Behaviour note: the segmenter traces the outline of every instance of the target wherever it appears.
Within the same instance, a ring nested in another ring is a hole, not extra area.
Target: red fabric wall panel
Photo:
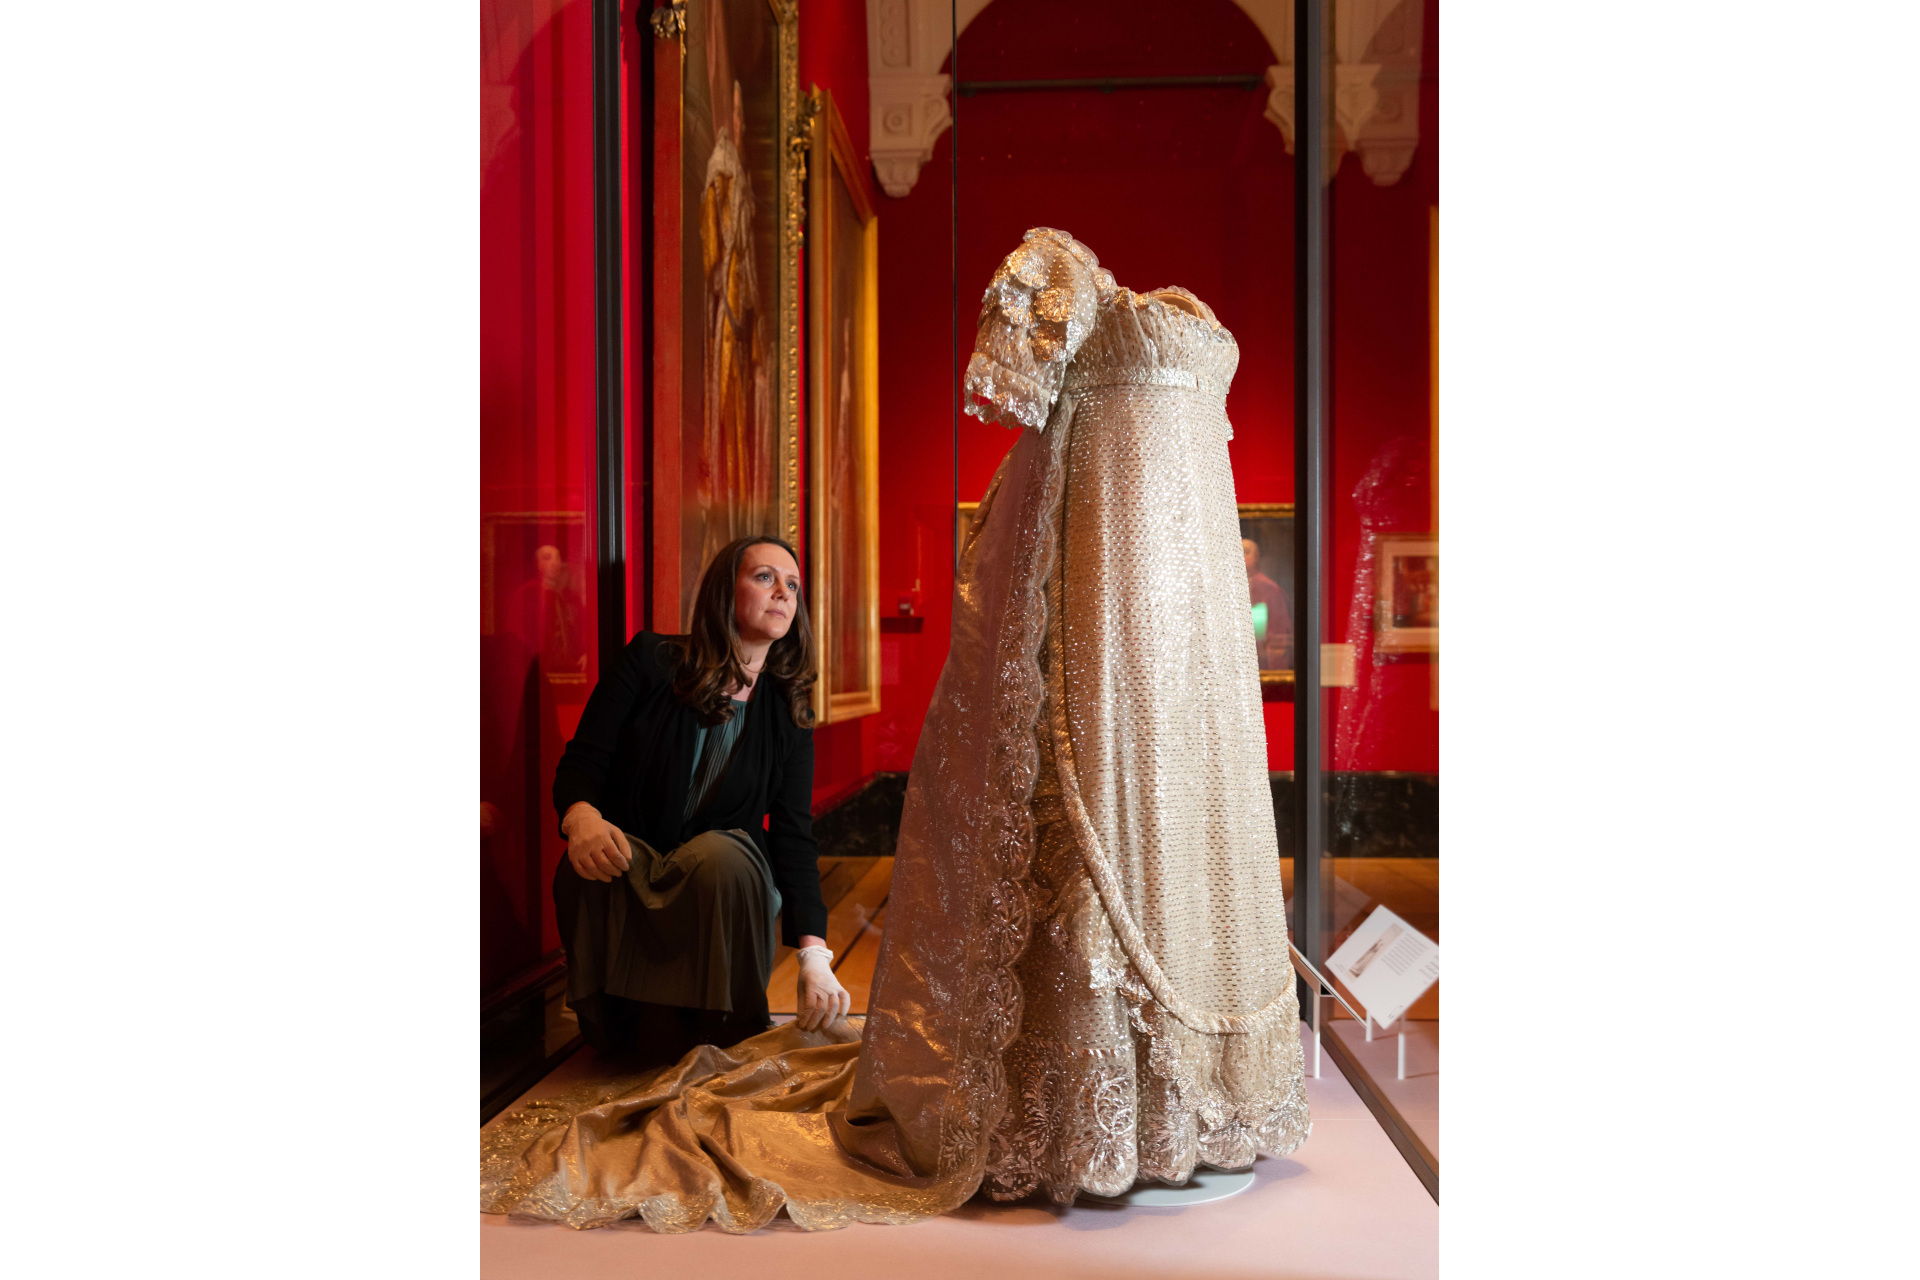
[[[496,60],[501,64],[498,79],[482,78],[483,143],[489,144],[481,177],[481,461],[484,510],[508,510],[563,494],[582,511],[591,488],[593,393],[593,332],[592,121],[589,4],[578,0],[567,4],[494,4],[520,24],[497,33],[498,44],[483,51],[483,73]]]
[[[856,153],[862,159],[861,172],[870,201],[878,194],[867,159],[870,133],[865,0],[809,0],[800,7],[799,82],[803,96],[814,84],[832,93]]]
[[[978,500],[1013,438],[1005,429],[962,418],[956,460],[952,426],[952,289],[958,290],[960,362],[967,358],[980,294],[997,263],[1032,225],[1058,226],[1088,243],[1121,283],[1140,290],[1178,283],[1204,298],[1236,336],[1243,354],[1228,407],[1236,429],[1231,451],[1240,501],[1293,501],[1293,160],[1264,110],[1265,88],[984,94],[961,100],[958,271],[951,269],[951,131],[943,135],[907,198],[880,197],[881,613],[894,614],[902,597],[915,601],[923,630],[883,635],[882,712],[818,731],[817,796],[830,797],[874,771],[908,769],[948,644],[954,474],[961,501]],[[1427,209],[1436,202],[1434,5],[1428,2],[1422,144],[1412,167],[1394,187],[1376,187],[1352,157],[1342,163],[1334,191],[1333,432],[1327,639],[1356,643],[1362,679],[1334,705],[1332,768],[1437,770],[1437,721],[1426,664],[1374,665],[1369,642],[1370,566],[1362,554],[1373,533],[1431,530],[1428,498]],[[1176,25],[1150,0],[995,0],[961,36],[963,80],[1262,72],[1274,59],[1254,24],[1229,0],[1186,4]],[[851,3],[844,26],[811,8],[801,34],[804,75],[832,87],[859,147],[866,148],[864,36]],[[1292,767],[1291,704],[1265,705],[1271,767]],[[1387,476],[1365,521],[1354,498],[1369,472]]]
[[[1432,502],[1429,218],[1438,201],[1437,4],[1427,0],[1423,20],[1423,79],[1420,91],[1421,140],[1410,167],[1393,186],[1376,186],[1351,156],[1341,164],[1331,196],[1332,356],[1331,558],[1327,578],[1328,636],[1355,646],[1356,684],[1337,695],[1330,723],[1333,769],[1437,772],[1438,716],[1433,667],[1425,661],[1386,663],[1373,654],[1373,536],[1437,531]]]
[[[800,11],[798,71],[802,95],[815,85],[831,94],[858,159],[857,169],[870,201],[886,206],[874,182],[868,152],[870,132],[865,0],[810,0]],[[872,732],[869,717],[816,728],[815,734],[815,807],[838,797],[877,769],[869,743]],[[887,506],[887,432],[884,420],[881,427],[882,557],[890,534]],[[891,219],[880,217],[881,287],[885,290],[887,275],[885,256]],[[806,380],[807,358],[803,331],[801,405],[810,403]],[[887,306],[883,292],[880,311],[884,328]],[[803,526],[801,554],[809,555]],[[808,456],[803,422],[802,458]],[[887,706],[889,690],[882,689],[882,704]],[[884,371],[886,358],[883,346],[880,365]]]
[[[546,883],[563,852],[546,793],[563,745],[577,722],[594,668],[594,391],[591,38],[587,0],[489,0],[481,6],[480,416],[482,625],[481,630],[481,975],[483,990],[510,979],[559,945]],[[562,552],[561,573],[539,566],[542,544]]]

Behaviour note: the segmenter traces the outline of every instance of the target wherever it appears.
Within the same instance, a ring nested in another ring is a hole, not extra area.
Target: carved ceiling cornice
[[[1334,122],[1329,142],[1330,175],[1351,151],[1376,185],[1392,185],[1408,170],[1417,145],[1422,13],[1422,0],[1334,0]],[[940,72],[951,46],[954,24],[962,32],[990,0],[957,0],[951,13],[945,0],[866,0],[870,106],[870,153],[878,182],[889,197],[909,194],[941,133],[950,126],[949,76]],[[1293,0],[1235,0],[1265,36],[1276,60],[1265,72],[1269,93],[1265,115],[1282,133],[1289,154],[1293,149]]]
[[[960,3],[956,12],[943,0],[866,0],[870,107],[870,153],[878,183],[889,196],[903,197],[909,193],[940,135],[952,123],[948,102],[951,78],[940,71],[951,47],[954,21],[962,28],[985,6],[986,0]]]
[[[1382,187],[1397,182],[1411,164],[1419,136],[1418,111],[1423,8],[1421,0],[1334,0],[1333,128],[1329,132],[1328,173],[1335,174],[1346,153],[1353,152],[1371,180]],[[1281,131],[1289,154],[1294,148],[1293,0],[1237,0],[1268,36],[1278,61],[1265,74],[1270,93],[1264,115]]]

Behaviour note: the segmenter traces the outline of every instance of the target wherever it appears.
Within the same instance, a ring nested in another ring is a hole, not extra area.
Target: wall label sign
[[[1354,993],[1375,1023],[1384,1027],[1396,1020],[1439,979],[1438,945],[1384,906],[1379,906],[1328,959],[1326,967]]]

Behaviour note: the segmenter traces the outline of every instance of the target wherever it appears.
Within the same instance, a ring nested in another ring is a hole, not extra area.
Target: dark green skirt
[[[646,1052],[658,1058],[689,1042],[731,1043],[764,1029],[769,1023],[766,990],[777,945],[776,923],[781,901],[765,857],[744,830],[716,830],[699,834],[665,855],[628,832],[633,861],[625,875],[607,883],[581,878],[563,857],[552,882],[559,928],[568,963],[568,1000],[589,1043],[603,1052]]]

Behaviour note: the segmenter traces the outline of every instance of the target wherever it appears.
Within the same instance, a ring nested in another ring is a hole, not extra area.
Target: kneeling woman
[[[588,1042],[601,1052],[668,1062],[696,1043],[731,1044],[768,1028],[767,997],[778,915],[786,944],[800,948],[797,1022],[811,1030],[846,1014],[849,998],[831,971],[811,814],[813,751],[809,694],[816,677],[815,652],[792,548],[774,537],[751,537],[731,542],[705,568],[688,637],[640,632],[598,682],[555,774],[554,799],[569,848],[552,884],[568,966],[568,998]]]

